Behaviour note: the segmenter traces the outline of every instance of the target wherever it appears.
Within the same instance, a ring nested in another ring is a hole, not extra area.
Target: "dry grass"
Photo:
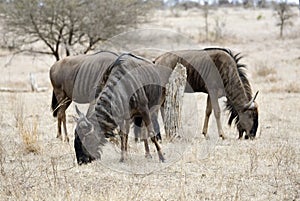
[[[271,75],[274,76],[277,72],[273,67],[269,67],[263,66],[265,67],[261,67],[257,68],[255,74],[258,76],[262,77],[266,77]]]
[[[299,84],[295,83],[291,83],[287,85],[285,90],[287,91],[285,92],[292,93],[300,93],[300,88]]]
[[[299,158],[297,154],[300,148],[292,146],[289,141],[281,140],[282,131],[276,129],[264,129],[262,134],[254,141],[237,140],[234,133],[225,127],[225,131],[230,139],[218,141],[208,157],[203,159],[200,152],[202,143],[205,139],[197,135],[197,139],[188,147],[182,158],[166,167],[146,175],[128,174],[111,170],[108,166],[103,166],[98,161],[88,165],[80,166],[74,165],[74,150],[72,146],[56,140],[53,132],[47,131],[46,135],[52,136],[50,141],[43,141],[42,147],[47,151],[36,155],[19,153],[13,150],[19,149],[19,145],[1,136],[2,144],[6,144],[5,149],[0,150],[1,158],[0,163],[2,171],[0,175],[0,198],[6,200],[119,200],[123,199],[130,200],[253,200],[297,200],[299,196],[298,170]],[[40,121],[32,119],[33,129],[35,123],[43,128],[53,120],[49,111],[49,116]],[[290,128],[293,130],[282,129],[287,133],[296,132],[290,134],[294,142],[298,126],[290,123],[288,127],[282,124],[282,128]],[[23,115],[16,113],[15,117],[29,116],[26,107],[18,111],[23,111]],[[141,168],[157,163],[154,159],[141,164]],[[262,116],[261,123],[263,127],[267,124],[267,116]],[[31,135],[38,132],[37,128],[31,130]],[[35,93],[25,95],[35,99]],[[24,100],[22,105],[26,106],[31,103]],[[111,161],[118,166],[123,166],[117,161]],[[21,137],[21,145],[26,141]],[[57,127],[53,124],[54,132]],[[162,149],[166,148],[163,142]],[[277,124],[272,123],[271,128]],[[24,125],[22,122],[16,125]],[[139,155],[143,153],[141,148]],[[108,157],[114,153],[105,155]],[[203,110],[198,114],[203,114]],[[131,140],[129,144],[134,144]],[[45,103],[49,100],[45,99]]]
[[[35,116],[35,118],[28,119],[30,118],[25,118],[24,111],[24,103],[21,97],[17,96],[15,101],[14,107],[15,105],[14,115],[17,129],[22,140],[23,147],[25,152],[27,153],[31,153],[38,154],[40,151],[40,147],[38,144],[38,120]]]
[[[262,61],[256,66],[259,66],[255,69],[254,76],[259,77],[262,82],[275,83],[277,83],[282,79],[277,76],[277,71],[274,67],[270,67],[270,66],[266,61],[262,62]]]
[[[289,84],[281,86],[279,86],[277,85],[272,87],[269,91],[272,93],[300,93],[300,88],[299,84],[295,83],[289,83]]]
[[[32,153],[37,154],[39,153],[41,149],[38,143],[38,122],[36,118],[35,117],[32,121],[27,123],[27,126],[19,127],[19,131],[21,136],[24,148],[24,150],[28,153]]]

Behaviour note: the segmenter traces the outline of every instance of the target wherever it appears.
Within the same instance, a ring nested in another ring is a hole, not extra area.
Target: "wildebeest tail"
[[[54,92],[53,90],[52,97],[52,101],[51,106],[53,113],[53,117],[57,117],[57,113],[59,111],[55,108],[58,106],[58,102],[56,97],[54,93]]]

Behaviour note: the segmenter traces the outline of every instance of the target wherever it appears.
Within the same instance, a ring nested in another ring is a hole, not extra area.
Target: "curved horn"
[[[259,91],[257,91],[253,98],[246,104],[245,103],[244,108],[245,110],[250,109],[254,107],[254,102],[257,96]]]
[[[80,117],[85,115],[81,112],[80,111],[77,106],[78,105],[75,105],[75,109],[77,113],[79,116]]]
[[[251,101],[254,102],[259,92],[258,90],[255,95],[252,99]]]

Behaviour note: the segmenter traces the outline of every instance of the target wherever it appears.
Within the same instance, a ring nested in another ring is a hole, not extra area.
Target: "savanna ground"
[[[182,121],[185,128],[196,137],[179,149],[181,155],[174,160],[167,158],[167,164],[159,164],[156,154],[152,153],[153,159],[149,161],[143,158],[144,149],[141,144],[135,145],[133,141],[129,141],[132,152],[137,148],[136,160],[141,161],[132,174],[122,170],[132,167],[130,162],[123,164],[118,163],[119,154],[108,147],[103,157],[104,164],[98,161],[88,165],[77,166],[73,146],[73,131],[75,123],[72,117],[75,113],[73,103],[67,112],[68,127],[70,139],[69,144],[56,139],[56,119],[51,116],[50,105],[52,92],[48,72],[55,59],[36,55],[17,55],[12,60],[9,52],[1,50],[0,64],[1,72],[0,88],[30,89],[29,73],[34,73],[39,86],[49,88],[44,92],[20,92],[16,93],[0,92],[0,200],[300,200],[300,173],[299,168],[300,154],[300,102],[300,19],[296,9],[297,16],[293,20],[294,25],[286,28],[284,40],[279,38],[279,28],[275,26],[276,22],[272,10],[264,9],[223,8],[211,12],[209,19],[209,41],[205,41],[204,20],[202,13],[195,9],[187,11],[154,11],[152,20],[142,27],[171,29],[192,38],[199,43],[199,48],[217,46],[231,48],[235,53],[240,52],[245,56],[240,62],[247,64],[249,77],[253,91],[260,90],[257,100],[259,107],[259,131],[255,140],[237,140],[238,135],[235,128],[230,128],[226,125],[227,115],[225,111],[222,117],[227,140],[216,139],[217,134],[214,119],[212,115],[208,134],[214,139],[213,143],[206,142],[201,133],[206,99],[204,94],[185,95]],[[135,174],[152,167],[156,168],[146,174]],[[162,141],[162,147],[167,153],[169,145]],[[153,144],[150,149],[154,152]],[[216,37],[217,32],[222,35]]]

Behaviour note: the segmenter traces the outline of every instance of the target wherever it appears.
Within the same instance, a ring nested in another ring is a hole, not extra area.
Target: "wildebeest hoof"
[[[134,139],[135,143],[139,143],[139,138],[136,138]]]
[[[77,160],[78,165],[83,165],[84,164],[85,165],[92,162],[92,159],[89,157],[79,157]]]
[[[66,136],[64,141],[68,143],[69,143],[69,137]]]
[[[152,157],[150,153],[146,153],[145,156],[145,158],[150,159],[152,159]]]
[[[62,140],[63,140],[62,137],[62,135],[57,135],[57,137],[55,138]]]
[[[165,161],[165,159],[162,155],[161,157],[160,155],[159,160],[164,163]]]
[[[207,135],[204,135],[205,139],[208,140],[211,138]]]
[[[249,138],[249,136],[247,135],[245,135],[245,139],[248,140]]]
[[[125,159],[124,161],[124,158],[122,158],[118,161],[121,163],[124,163]]]

